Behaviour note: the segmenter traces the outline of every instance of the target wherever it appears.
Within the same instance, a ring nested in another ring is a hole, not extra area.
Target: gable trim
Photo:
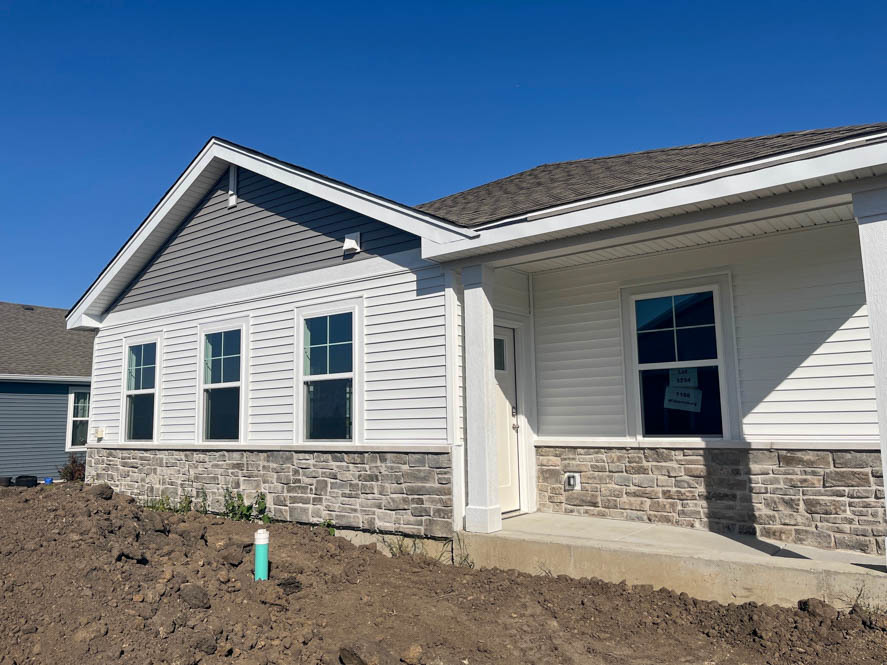
[[[459,227],[444,220],[320,175],[213,136],[207,143],[65,317],[69,328],[99,328],[106,310],[170,237],[229,166],[241,167],[280,183],[289,186],[435,243],[446,243],[479,236],[476,231]]]

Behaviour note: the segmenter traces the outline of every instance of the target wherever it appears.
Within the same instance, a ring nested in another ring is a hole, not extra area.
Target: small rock
[[[88,493],[93,497],[104,500],[110,500],[113,496],[114,493],[112,488],[106,484],[93,485],[88,489]]]
[[[285,595],[290,595],[301,590],[302,584],[298,578],[294,577],[288,577],[278,582],[278,587],[283,591]]]
[[[242,563],[244,558],[243,547],[239,545],[232,545],[225,548],[220,555],[222,561],[231,566],[236,567]]]
[[[417,665],[419,664],[422,651],[422,647],[417,644],[413,644],[405,650],[401,656],[401,661],[409,665]]]
[[[76,643],[87,643],[94,639],[106,635],[108,631],[108,626],[103,623],[96,622],[85,625],[74,632],[71,639]]]
[[[216,641],[213,635],[207,631],[195,631],[194,636],[191,642],[193,648],[207,655],[211,655],[215,653],[217,649]]]
[[[193,609],[208,609],[210,606],[210,600],[208,592],[200,586],[192,583],[186,583],[180,587],[179,594],[183,601]]]
[[[344,647],[340,649],[338,657],[339,661],[342,665],[371,665],[366,661],[351,647]]]
[[[813,616],[823,620],[834,620],[838,615],[838,611],[830,605],[819,599],[814,598],[810,598],[799,601],[798,606],[801,611],[804,611]]]

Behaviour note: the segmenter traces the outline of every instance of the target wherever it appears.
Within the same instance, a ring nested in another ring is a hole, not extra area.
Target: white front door
[[[496,385],[495,414],[499,484],[499,503],[503,514],[519,510],[520,506],[518,455],[518,429],[514,340],[514,329],[496,326],[494,330],[494,362]]]

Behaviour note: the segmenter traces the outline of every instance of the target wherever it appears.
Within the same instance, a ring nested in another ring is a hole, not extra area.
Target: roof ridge
[[[0,306],[4,305],[19,306],[25,308],[29,307],[32,308],[37,308],[47,310],[53,310],[65,312],[68,311],[64,308],[60,308],[41,305],[32,304],[28,303],[23,303],[7,301],[0,301]]]

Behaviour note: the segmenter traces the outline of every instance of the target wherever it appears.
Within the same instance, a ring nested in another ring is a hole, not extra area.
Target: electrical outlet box
[[[104,429],[104,427],[96,427],[94,431],[95,431],[95,435],[97,440],[99,440],[103,439],[105,434]]]
[[[580,474],[575,472],[565,473],[564,488],[566,491],[570,491],[579,490],[581,487]]]

